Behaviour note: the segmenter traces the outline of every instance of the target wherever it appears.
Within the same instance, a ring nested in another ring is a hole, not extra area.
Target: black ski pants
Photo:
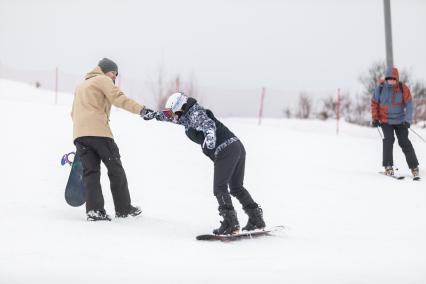
[[[239,140],[232,143],[222,150],[219,153],[214,162],[214,194],[219,204],[219,209],[233,209],[232,201],[230,194],[238,199],[244,208],[247,208],[256,205],[248,191],[243,187],[244,178],[246,153],[243,145]],[[228,192],[228,187],[229,185],[230,192]]]
[[[101,174],[100,169],[101,160],[104,163],[108,171],[109,180],[116,213],[124,214],[128,214],[131,202],[126,175],[120,159],[120,156],[118,147],[112,138],[104,137],[95,137],[87,136],[78,138],[74,142],[77,148],[77,152],[80,156],[83,163],[84,172],[83,177],[83,181],[87,191],[86,200],[86,212],[93,210],[99,210],[104,209],[104,200],[101,187],[100,178]]]
[[[393,166],[393,145],[395,140],[394,133],[396,134],[398,141],[399,146],[401,147],[406,159],[408,165],[410,169],[416,168],[419,164],[413,147],[408,137],[408,128],[401,124],[400,125],[396,125],[382,124],[381,127],[384,135],[383,144],[383,166]]]

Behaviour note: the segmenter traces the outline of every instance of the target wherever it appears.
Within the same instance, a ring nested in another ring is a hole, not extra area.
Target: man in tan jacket
[[[120,159],[119,149],[114,141],[109,124],[110,111],[112,105],[142,116],[153,111],[125,96],[123,92],[115,86],[115,80],[118,74],[118,67],[111,59],[104,58],[99,62],[97,67],[87,74],[84,81],[76,88],[71,116],[73,121],[73,139],[77,149],[77,153],[81,158],[84,168],[83,180],[87,190],[86,203],[86,212],[88,221],[111,220],[104,208],[104,201],[100,181],[100,161],[104,163],[107,168],[116,213],[116,217],[138,216],[142,209],[132,206],[125,172]]]

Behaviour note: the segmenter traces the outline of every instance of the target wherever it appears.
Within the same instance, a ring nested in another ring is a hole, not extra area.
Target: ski
[[[276,227],[266,228],[262,230],[247,231],[243,231],[239,233],[230,235],[223,235],[205,234],[196,236],[196,240],[213,241],[222,241],[224,242],[240,240],[245,239],[251,239],[259,237],[264,236],[272,235],[273,232],[276,232],[284,230],[285,226],[274,226]]]
[[[385,176],[399,180],[401,180],[405,178],[405,176],[399,175],[386,175],[385,172],[379,172],[379,174],[381,174]]]

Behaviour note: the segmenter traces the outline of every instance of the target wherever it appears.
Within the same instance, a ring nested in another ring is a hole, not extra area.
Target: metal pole
[[[258,125],[260,125],[261,124],[261,120],[263,115],[263,111],[264,99],[266,91],[265,87],[263,87],[262,90],[261,99],[259,112],[259,116]]]
[[[385,30],[386,52],[386,64],[388,68],[394,67],[393,57],[392,36],[391,17],[391,13],[390,0],[383,0],[384,6],[384,10]]]
[[[409,128],[410,132],[411,131],[416,135],[424,142],[426,143],[426,140],[419,134],[415,131],[413,129]]]
[[[384,138],[381,132],[380,133],[379,127],[376,127],[379,134],[382,140],[384,139]]]
[[[54,102],[56,106],[58,102],[58,67],[56,67],[55,72],[55,100]]]

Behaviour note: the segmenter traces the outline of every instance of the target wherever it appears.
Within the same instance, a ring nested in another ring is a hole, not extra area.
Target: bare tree
[[[366,109],[365,96],[360,95],[356,95],[352,101],[351,106],[348,112],[346,113],[345,120],[351,123],[357,124],[360,125],[368,126],[370,123],[371,118],[369,110],[369,104],[367,108]]]
[[[201,101],[201,96],[198,91],[197,83],[196,82],[195,75],[193,74],[192,73],[189,79],[184,85],[184,91],[187,95],[196,99],[198,100],[196,101]]]
[[[411,86],[411,93],[414,98],[417,98],[426,99],[426,86],[424,82],[420,81],[415,81]]]
[[[165,67],[161,65],[158,70],[158,72],[156,80],[150,83],[152,92],[158,109],[163,109],[168,97],[172,94],[176,92],[182,92],[191,97],[195,97],[198,101],[199,98],[194,75],[191,75],[189,82],[183,82],[180,75],[178,73],[174,78],[168,79],[166,77]]]
[[[321,119],[336,118],[337,99],[335,95],[331,95],[326,98],[322,100],[322,108],[320,112],[319,113]],[[343,117],[348,120],[352,111],[353,106],[353,102],[350,96],[350,92],[342,92],[341,96],[340,94],[339,110],[341,117]]]
[[[422,121],[426,121],[426,87],[424,83],[420,81],[417,81],[412,84],[411,89],[411,93],[413,97],[414,108],[413,111],[413,121],[416,123]],[[426,127],[426,123],[424,123],[424,127]]]
[[[159,65],[157,77],[154,81],[150,83],[151,90],[154,96],[155,101],[157,106],[156,105],[157,109],[163,109],[166,98],[165,90],[164,86],[165,76],[165,69],[163,65]]]
[[[300,92],[298,106],[297,118],[306,119],[310,117],[312,110],[312,100],[309,94],[302,92],[301,94]]]
[[[179,91],[181,91],[180,82],[180,76],[178,75],[176,75],[176,77],[168,80],[166,85],[165,100],[167,100],[168,96]]]
[[[290,108],[285,108],[284,110],[283,108],[283,113],[284,117],[289,118],[291,118],[293,116],[292,112]]]
[[[371,99],[374,91],[380,81],[384,78],[386,70],[386,65],[384,61],[376,61],[371,65],[366,74],[359,75],[359,80],[363,87],[361,95],[357,97],[356,110],[357,116],[357,120],[363,118],[364,114],[370,112],[371,103]],[[364,121],[358,121],[359,124],[364,124]]]
[[[384,61],[376,61],[378,62],[373,62],[373,63],[369,69],[368,68],[367,74],[363,74],[359,76],[359,80],[361,83],[364,89],[362,91],[362,95],[366,97],[370,100],[373,93],[379,81],[384,78],[386,69],[386,66]]]

